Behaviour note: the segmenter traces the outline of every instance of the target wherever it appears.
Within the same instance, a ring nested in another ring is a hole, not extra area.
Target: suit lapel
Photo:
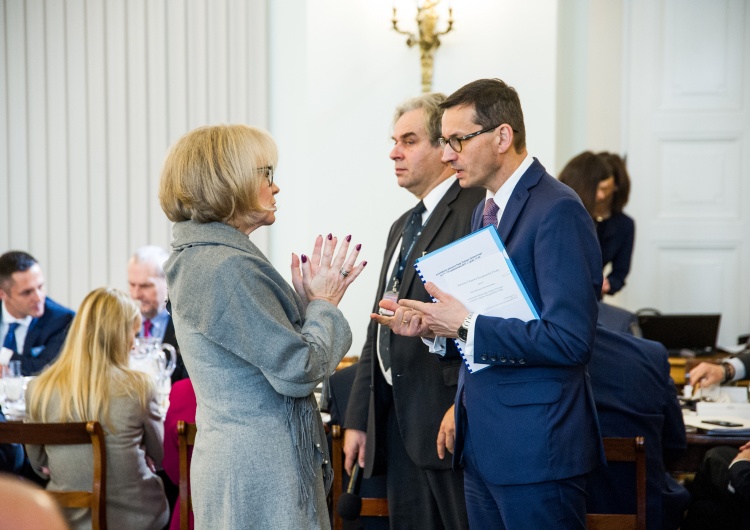
[[[458,181],[455,181],[441,199],[431,214],[426,225],[425,225],[419,238],[415,244],[404,274],[399,290],[400,294],[404,294],[414,279],[416,272],[413,265],[417,258],[422,256],[423,252],[427,249],[437,235],[451,210],[450,205],[456,198],[461,189]]]
[[[23,355],[30,355],[31,348],[36,344],[36,340],[39,334],[40,329],[37,325],[39,318],[33,318],[29,326],[25,340],[24,339]]]
[[[502,241],[506,243],[515,223],[523,209],[524,206],[529,197],[529,189],[537,184],[545,171],[542,165],[535,158],[533,163],[520,179],[513,192],[502,214],[498,228],[498,232]]]

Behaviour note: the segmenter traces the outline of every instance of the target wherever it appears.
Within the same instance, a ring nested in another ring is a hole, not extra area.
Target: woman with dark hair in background
[[[629,198],[630,180],[623,159],[616,154],[605,152],[597,154],[588,151],[578,155],[569,161],[559,176],[559,180],[572,188],[578,194],[587,210],[594,220],[601,249],[603,268],[611,263],[611,271],[603,280],[602,294],[613,295],[624,287],[626,277],[630,269],[635,233],[634,220],[622,211]]]

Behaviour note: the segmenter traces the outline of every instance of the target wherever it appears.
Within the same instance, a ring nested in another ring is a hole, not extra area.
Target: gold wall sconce
[[[394,31],[408,36],[406,43],[409,47],[419,44],[421,64],[422,84],[422,92],[426,93],[431,91],[433,72],[433,58],[434,52],[440,45],[439,37],[448,33],[452,30],[453,24],[452,8],[448,6],[448,18],[446,30],[436,32],[439,16],[435,8],[441,0],[424,0],[421,6],[417,6],[417,20],[418,35],[408,31],[401,30],[398,25],[397,10],[394,5],[392,22]]]

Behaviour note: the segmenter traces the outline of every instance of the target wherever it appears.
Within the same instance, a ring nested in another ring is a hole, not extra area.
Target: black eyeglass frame
[[[462,150],[462,142],[477,136],[494,130],[501,126],[503,124],[499,124],[461,137],[448,137],[450,138],[439,137],[438,140],[440,147],[444,149],[446,145],[450,145],[451,149],[457,153],[460,153]]]
[[[269,166],[265,166],[256,168],[257,171],[262,172],[260,171],[265,172],[265,175],[268,182],[269,186],[272,186],[274,181],[274,167],[270,165]]]

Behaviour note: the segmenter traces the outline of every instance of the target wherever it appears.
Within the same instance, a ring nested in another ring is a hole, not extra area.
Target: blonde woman
[[[355,264],[360,245],[347,255],[351,237],[345,237],[336,253],[337,239],[330,234],[318,237],[311,256],[292,256],[291,286],[248,237],[249,233],[275,222],[277,185],[274,181],[274,168],[277,162],[276,146],[268,133],[245,125],[224,125],[199,128],[184,135],[171,149],[161,175],[160,205],[174,225],[173,253],[164,266],[177,339],[197,397],[197,436],[191,463],[191,486],[196,529],[246,528],[304,530],[330,527],[326,496],[332,477],[324,430],[312,391],[333,371],[352,343],[349,325],[337,305],[365,263]]]
[[[162,529],[168,521],[169,511],[161,480],[153,471],[153,463],[160,464],[162,457],[163,427],[158,412],[155,390],[148,375],[128,369],[128,355],[141,324],[140,310],[123,291],[111,288],[99,288],[87,295],[74,319],[59,358],[35,380],[30,383],[27,392],[28,420],[32,422],[57,422],[100,421],[106,434],[107,470],[107,519],[109,528]],[[83,489],[90,488],[93,470],[90,448],[85,446],[27,446],[29,459],[36,472],[51,479],[46,489],[52,490]],[[91,512],[85,509],[67,509],[65,515],[73,529],[91,528]]]

